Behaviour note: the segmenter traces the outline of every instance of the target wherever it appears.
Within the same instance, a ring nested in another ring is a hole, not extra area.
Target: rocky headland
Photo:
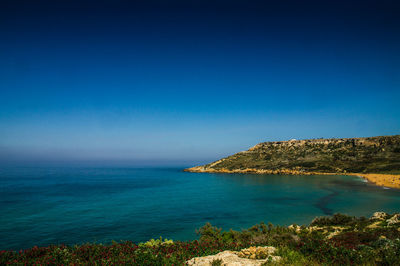
[[[322,139],[295,140],[268,142],[260,143],[249,149],[205,165],[185,169],[185,171],[192,172],[235,173],[273,174],[296,175],[328,175],[335,174],[360,176],[378,185],[393,188],[400,188],[400,135],[384,136],[362,138]]]

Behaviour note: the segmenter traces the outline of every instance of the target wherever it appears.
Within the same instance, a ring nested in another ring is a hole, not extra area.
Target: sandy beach
[[[381,186],[389,188],[395,188],[400,189],[400,175],[388,174],[378,174],[370,173],[366,174],[362,173],[346,173],[346,175],[357,176],[364,178],[370,182],[371,182],[379,186]]]

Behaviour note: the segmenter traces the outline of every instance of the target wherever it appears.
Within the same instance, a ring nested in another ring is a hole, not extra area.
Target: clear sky
[[[87,1],[36,1],[2,0],[0,4],[0,165],[59,165],[80,164],[142,166],[153,165],[190,165],[208,162],[248,148],[263,141],[311,138],[356,137],[400,134],[400,1],[231,1],[186,0],[182,1]]]

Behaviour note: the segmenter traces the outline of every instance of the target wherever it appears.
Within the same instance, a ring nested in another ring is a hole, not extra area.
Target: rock
[[[252,246],[254,247],[250,247],[247,249],[243,249],[239,252],[237,254],[238,256],[243,258],[258,259],[264,259],[273,254],[276,250],[276,248],[271,246],[260,247],[256,247]]]
[[[247,266],[245,265],[254,266],[260,266],[265,263],[270,259],[272,261],[278,261],[282,258],[278,256],[269,256],[269,258],[263,259],[254,259],[242,258],[238,256],[235,252],[231,251],[224,251],[215,255],[209,256],[192,258],[191,260],[187,261],[187,265],[200,266],[210,266],[214,260],[222,260],[221,265],[228,266]]]
[[[255,253],[257,249],[258,248],[251,246],[253,247],[248,248],[248,251],[251,253]]]
[[[389,225],[393,225],[395,224],[400,223],[400,214],[395,214],[394,216],[389,219],[386,220],[387,224],[387,225],[391,226]]]
[[[330,239],[340,234],[341,232],[342,231],[335,230],[334,232],[330,233],[327,237],[327,239]]]
[[[297,225],[292,225],[294,224],[290,225],[289,224],[288,229],[294,230],[296,232],[300,232],[301,231],[301,227]]]
[[[370,219],[373,220],[385,220],[385,219],[388,215],[387,213],[383,212],[375,212]]]
[[[374,229],[380,227],[380,226],[382,223],[382,221],[379,221],[375,222],[367,226],[366,228],[369,228]]]
[[[282,257],[270,255],[276,251],[276,248],[271,246],[264,247],[251,247],[247,249],[244,249],[238,252],[230,251],[224,251],[212,256],[199,257],[193,258],[187,262],[188,265],[205,266],[209,266],[215,260],[222,260],[222,265],[231,266],[238,266],[251,265],[258,266],[268,261],[279,261]]]

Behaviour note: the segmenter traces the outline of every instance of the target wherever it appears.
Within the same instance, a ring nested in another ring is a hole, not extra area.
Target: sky
[[[187,166],[206,163],[249,148],[260,142],[292,139],[362,137],[400,134],[400,1],[266,1],[209,1],[205,0],[165,1],[98,1],[34,1],[0,0],[0,165],[38,166],[42,165],[153,166]]]

